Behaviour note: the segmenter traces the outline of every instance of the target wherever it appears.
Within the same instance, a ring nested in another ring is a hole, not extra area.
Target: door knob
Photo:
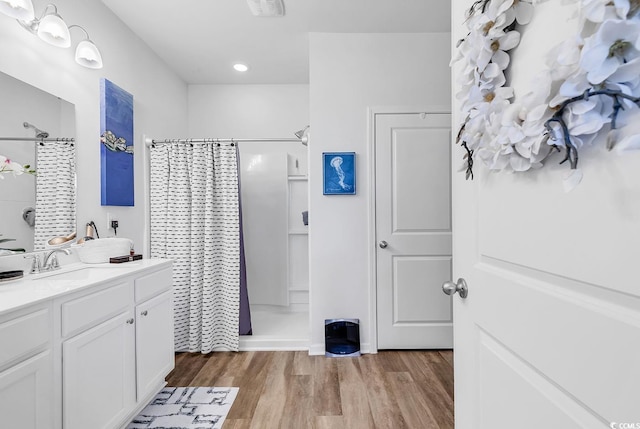
[[[460,297],[464,299],[468,296],[468,288],[466,282],[463,278],[459,278],[457,282],[453,283],[452,281],[448,281],[442,284],[442,288],[443,292],[448,295],[454,295],[457,291]]]
[[[379,247],[383,249],[385,249],[388,245],[389,244],[385,241],[383,240],[379,242]]]

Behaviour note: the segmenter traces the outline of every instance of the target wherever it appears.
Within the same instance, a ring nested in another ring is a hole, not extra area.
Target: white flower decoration
[[[563,149],[572,171],[562,180],[565,190],[570,191],[582,181],[582,171],[577,168],[579,147],[591,144],[602,130],[607,132],[606,147],[620,151],[640,149],[640,123],[637,119],[640,102],[640,0],[564,0],[564,3],[577,3],[583,20],[593,23],[593,33],[589,35],[585,26],[578,35],[566,40],[551,50],[547,62],[548,70],[540,74],[532,84],[533,91],[516,100],[505,76],[510,61],[509,52],[520,43],[520,29],[516,26],[530,23],[537,0],[476,0],[467,20],[469,35],[459,43],[458,55],[451,61],[463,63],[457,81],[460,89],[456,96],[461,102],[463,118],[458,140],[465,148],[467,178],[472,177],[472,157],[478,157],[491,170],[523,171],[539,167],[552,150],[549,146]],[[629,131],[621,132],[619,127],[629,127]],[[557,92],[551,95],[551,88]]]
[[[640,22],[623,20],[608,20],[602,24],[594,36],[587,39],[582,52],[580,63],[581,68],[587,72],[587,80],[592,84],[597,85],[610,78],[615,82],[624,82],[637,76],[640,71],[639,59],[640,55]]]
[[[12,161],[8,158],[0,154],[0,173],[11,173],[15,176],[25,173],[33,174],[35,171],[30,169],[29,165],[24,166],[16,162]],[[4,179],[3,174],[0,174],[0,179]]]

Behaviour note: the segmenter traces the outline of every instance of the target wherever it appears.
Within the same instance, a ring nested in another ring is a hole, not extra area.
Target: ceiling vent
[[[254,16],[271,17],[284,16],[284,7],[283,0],[246,0]]]

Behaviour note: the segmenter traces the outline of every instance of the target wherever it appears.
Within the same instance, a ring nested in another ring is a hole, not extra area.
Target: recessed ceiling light
[[[245,72],[248,70],[248,66],[244,64],[240,63],[236,63],[238,64],[234,64],[233,68],[237,71],[240,72]]]

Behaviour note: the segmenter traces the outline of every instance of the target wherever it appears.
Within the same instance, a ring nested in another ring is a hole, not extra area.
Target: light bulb
[[[69,30],[67,26],[60,16],[56,14],[48,14],[40,20],[37,31],[37,35],[44,41],[52,45],[65,48],[70,47],[71,43]]]
[[[245,72],[248,70],[248,66],[244,64],[238,63],[236,65],[235,63],[233,67],[236,71],[241,72]]]
[[[98,49],[94,43],[90,40],[87,39],[80,42],[76,48],[75,57],[76,62],[81,65],[85,67],[95,69],[99,69],[103,67],[102,57]]]
[[[35,19],[34,8],[33,4],[31,0],[0,0],[0,12],[10,17],[23,21],[32,21]]]

